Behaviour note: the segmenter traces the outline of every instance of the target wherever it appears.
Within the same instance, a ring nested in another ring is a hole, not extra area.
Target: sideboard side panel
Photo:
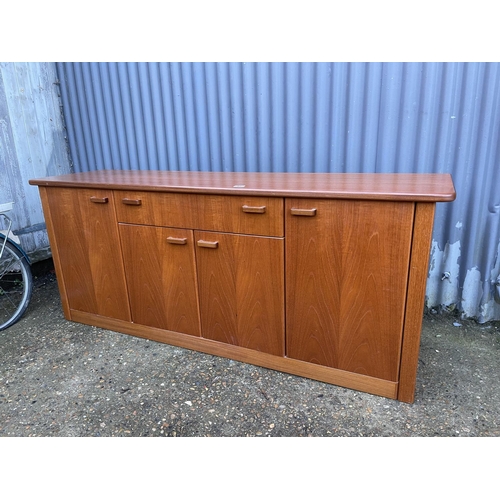
[[[435,203],[416,203],[412,248],[409,269],[409,276],[403,337],[398,396],[398,400],[409,403],[414,401],[420,342],[425,296],[425,292],[429,261],[435,207]]]
[[[48,188],[39,185],[39,192],[42,204],[45,221],[53,260],[56,273],[58,286],[61,297],[61,302],[65,318],[68,320],[72,320],[70,307],[66,291],[65,278],[63,273],[59,255],[59,245],[53,225],[52,220],[51,209],[47,193]]]

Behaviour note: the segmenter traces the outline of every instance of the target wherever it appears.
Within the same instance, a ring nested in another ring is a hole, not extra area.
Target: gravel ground
[[[35,268],[36,279],[32,301],[26,314],[19,322],[0,334],[0,436],[84,437],[99,436],[216,436],[220,437],[267,436],[295,437],[364,436],[457,436],[500,437],[500,387],[498,383],[500,354],[500,323],[481,324],[449,314],[425,314],[415,403],[411,405],[257,367],[64,320],[55,277],[48,262]]]

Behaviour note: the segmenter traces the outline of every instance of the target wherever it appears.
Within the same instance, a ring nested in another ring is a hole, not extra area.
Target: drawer
[[[118,222],[144,225],[163,226],[183,228],[192,228],[195,223],[196,207],[196,196],[188,194],[168,193],[158,193],[138,191],[115,191],[115,206]]]
[[[233,233],[283,237],[284,233],[283,210],[284,202],[282,198],[265,197],[214,195],[182,193],[165,193],[133,191],[115,191],[115,203],[118,222],[125,223],[174,227]]]

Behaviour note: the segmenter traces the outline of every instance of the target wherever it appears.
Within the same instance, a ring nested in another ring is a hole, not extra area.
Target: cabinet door
[[[202,337],[280,356],[284,356],[284,244],[282,238],[275,238],[195,231],[197,263],[198,268],[202,332]]]
[[[200,330],[193,235],[191,230],[136,225],[120,224],[120,230],[126,274],[130,297],[132,322],[196,336],[200,336]]]
[[[126,285],[122,260],[118,230],[113,203],[113,192],[105,190],[65,188],[46,187],[46,196],[52,236],[55,240],[50,243],[56,247],[65,293],[69,309],[130,321],[130,317]]]
[[[414,203],[373,201],[286,199],[286,207],[287,353],[288,357],[397,382],[398,377],[414,209]]]

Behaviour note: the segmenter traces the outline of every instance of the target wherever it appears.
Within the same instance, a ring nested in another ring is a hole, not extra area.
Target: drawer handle
[[[218,241],[212,241],[198,240],[197,242],[197,246],[207,248],[212,248],[214,249],[218,247]]]
[[[100,197],[92,196],[91,198],[90,196],[90,201],[94,203],[97,203],[104,204],[108,203],[108,198],[106,197]]]
[[[246,213],[251,213],[262,214],[266,212],[266,206],[253,206],[243,205],[242,207],[242,211]]]
[[[142,204],[142,200],[140,199],[135,199],[123,198],[122,201],[123,204],[128,205],[133,205],[137,206]]]
[[[181,238],[171,237],[167,237],[167,242],[171,244],[182,245],[188,244],[187,243],[187,238]]]
[[[291,213],[292,215],[301,216],[307,216],[311,217],[316,215],[317,210],[316,208],[308,209],[295,208],[291,208]]]

